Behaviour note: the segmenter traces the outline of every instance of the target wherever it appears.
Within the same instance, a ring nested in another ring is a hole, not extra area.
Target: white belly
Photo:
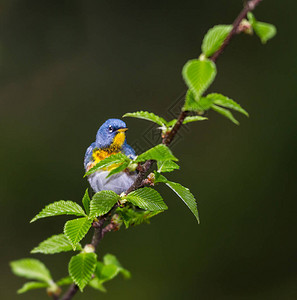
[[[109,175],[109,171],[97,171],[97,172],[93,174],[88,177],[88,180],[92,188],[95,192],[98,192],[104,190],[111,190],[118,194],[120,194],[125,191],[132,185],[136,178],[137,174],[133,173],[129,174],[125,172],[121,172],[113,175],[108,178],[105,178]]]

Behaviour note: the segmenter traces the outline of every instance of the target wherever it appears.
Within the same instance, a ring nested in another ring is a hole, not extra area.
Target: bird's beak
[[[118,132],[124,132],[128,130],[128,128],[121,128],[116,131]]]

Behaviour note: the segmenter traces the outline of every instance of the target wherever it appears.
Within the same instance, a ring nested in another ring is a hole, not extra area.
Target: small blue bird
[[[87,172],[89,170],[99,162],[107,157],[120,152],[124,154],[131,159],[135,159],[136,155],[134,149],[127,144],[125,133],[128,129],[123,121],[119,119],[109,119],[98,129],[96,137],[96,141],[89,146],[86,152],[84,160],[84,167]],[[137,175],[136,172],[130,172],[126,170],[110,176],[109,178],[106,178],[110,170],[118,166],[114,165],[106,170],[102,169],[88,176],[88,180],[93,190],[96,192],[103,190],[111,190],[118,194],[120,194],[129,188],[135,180]]]

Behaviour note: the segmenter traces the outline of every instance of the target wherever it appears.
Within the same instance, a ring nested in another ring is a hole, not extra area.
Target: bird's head
[[[98,148],[109,148],[107,147],[113,146],[116,148],[121,148],[125,141],[125,132],[128,128],[126,126],[125,122],[119,119],[109,119],[103,123],[99,129],[96,136],[96,143]]]

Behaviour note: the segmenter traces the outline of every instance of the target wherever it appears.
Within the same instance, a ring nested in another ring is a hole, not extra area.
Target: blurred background
[[[0,2],[0,132],[1,140],[0,207],[1,211],[0,260],[0,299],[47,299],[44,291],[34,291],[18,296],[15,291],[26,281],[11,274],[8,261],[29,257],[41,259],[50,269],[55,280],[67,275],[67,265],[72,253],[66,253],[50,256],[29,254],[30,250],[51,235],[61,233],[66,217],[48,218],[29,225],[29,220],[47,204],[57,200],[72,200],[80,202],[88,183],[83,177],[83,159],[86,148],[94,141],[97,128],[109,117],[119,118],[126,112],[147,110],[169,118],[180,104],[179,98],[185,89],[181,74],[182,67],[187,60],[199,56],[202,37],[212,25],[232,23],[242,7],[242,1],[150,1],[143,4],[138,2],[42,0],[11,0]],[[109,252],[116,255],[123,265],[132,272],[132,280],[125,281],[120,277],[106,284],[107,294],[102,294],[90,288],[74,299],[248,299],[297,299],[296,214],[295,170],[296,166],[296,26],[294,22],[296,2],[265,1],[254,11],[257,19],[275,24],[278,30],[277,36],[263,47],[257,37],[242,35],[235,38],[217,62],[218,75],[210,90],[220,92],[239,102],[250,114],[250,119],[237,115],[241,124],[238,128],[228,120],[213,112],[209,113],[209,121],[193,123],[183,130],[172,150],[180,159],[181,170],[167,177],[186,186],[197,196],[201,224],[197,225],[194,217],[184,204],[169,189],[159,188],[169,207],[168,211],[154,218],[150,224],[106,235],[98,251],[100,257]],[[151,124],[143,120],[125,119],[129,128],[128,142],[145,150],[149,148]]]

